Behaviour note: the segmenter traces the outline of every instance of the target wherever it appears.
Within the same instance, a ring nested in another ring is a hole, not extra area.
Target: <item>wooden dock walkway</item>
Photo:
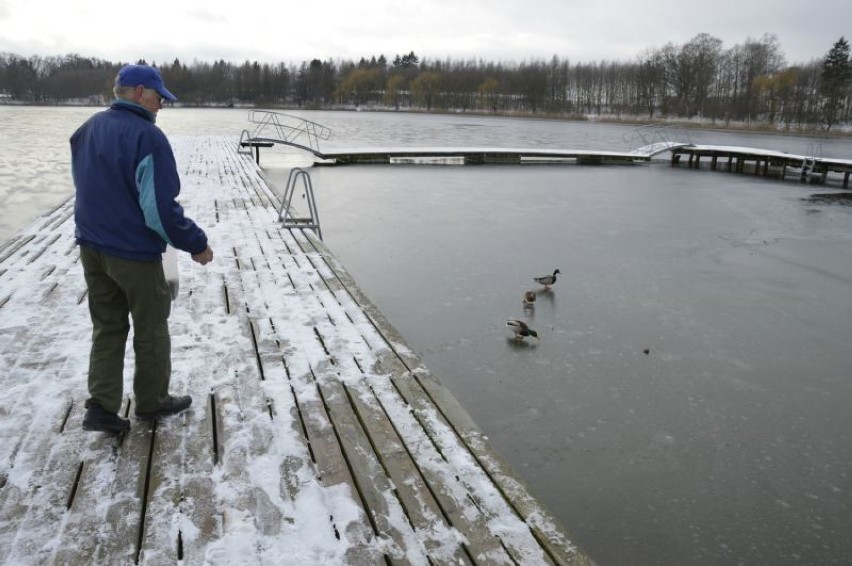
[[[803,182],[809,181],[825,185],[830,175],[837,178],[843,188],[847,188],[852,167],[852,160],[798,155],[775,151],[747,147],[704,145],[686,145],[671,149],[672,155],[671,159],[672,165],[678,165],[686,155],[689,168],[700,168],[702,159],[709,159],[711,170],[716,170],[720,165],[730,172],[745,173],[747,168],[754,175],[776,176],[782,179],[787,178],[788,170],[792,169],[797,179]]]
[[[260,148],[272,148],[277,143],[306,151],[316,157],[314,165],[347,165],[370,164],[427,163],[450,163],[479,165],[486,164],[540,164],[569,163],[582,165],[625,164],[648,162],[653,157],[652,148],[646,152],[639,150],[628,152],[610,151],[606,150],[507,148],[402,148],[332,149],[321,151],[319,149],[271,138],[251,138],[239,143],[247,154],[254,154],[256,163],[260,164]],[[664,149],[655,149],[656,152],[666,151],[671,147],[667,145]]]
[[[501,164],[572,163],[584,165],[607,164],[627,164],[650,161],[650,156],[633,153],[599,150],[575,150],[491,148],[397,148],[395,149],[370,149],[366,150],[340,149],[313,152],[315,156],[327,164],[341,165],[402,163],[432,160],[455,160],[464,164]]]
[[[173,392],[193,395],[194,405],[187,413],[151,424],[133,419],[133,399],[128,397],[122,411],[132,419],[131,431],[122,437],[82,432],[90,328],[83,277],[73,237],[73,199],[49,213],[0,248],[0,564],[182,564],[186,565],[321,564],[592,564],[492,450],[482,432],[357,287],[336,259],[307,230],[282,228],[276,221],[277,200],[251,158],[238,154],[234,139],[205,137],[173,139],[183,182],[182,205],[207,232],[217,258],[204,268],[181,255],[181,289],[172,311]],[[128,351],[125,375],[132,376],[133,354]]]
[[[626,164],[649,161],[654,153],[660,149],[648,146],[637,151],[625,152],[602,150],[519,148],[423,147],[365,148],[339,148],[320,150],[320,141],[330,139],[331,129],[301,117],[284,113],[264,110],[249,110],[248,122],[256,125],[253,132],[243,131],[239,140],[240,152],[254,154],[256,163],[260,163],[260,148],[270,148],[279,144],[299,149],[314,155],[317,165],[383,164],[429,162],[434,163],[487,164],[555,163],[600,164]],[[667,149],[672,144],[664,144]]]

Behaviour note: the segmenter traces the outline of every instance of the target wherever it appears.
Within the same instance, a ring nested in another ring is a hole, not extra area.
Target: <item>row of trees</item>
[[[852,111],[852,63],[849,44],[842,36],[821,59],[788,66],[776,37],[770,34],[726,48],[721,40],[703,32],[682,45],[671,44],[639,54],[634,60],[573,63],[553,55],[551,60],[511,63],[476,60],[422,60],[413,52],[387,60],[383,55],[357,61],[313,60],[299,64],[246,62],[238,65],[226,61],[158,64],[170,89],[189,105],[246,105],[312,108],[354,107],[549,114],[565,116],[600,115],[654,119],[665,117],[719,121],[763,122],[791,127],[832,127],[850,122]],[[121,64],[73,55],[47,58],[0,54],[0,97],[33,103],[102,102],[110,96],[112,81]]]

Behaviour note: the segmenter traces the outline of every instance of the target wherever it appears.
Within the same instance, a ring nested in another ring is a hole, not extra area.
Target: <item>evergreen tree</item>
[[[829,51],[823,60],[822,65],[820,89],[823,100],[823,117],[828,130],[838,121],[849,98],[850,83],[852,85],[852,61],[850,61],[850,45],[842,36]]]

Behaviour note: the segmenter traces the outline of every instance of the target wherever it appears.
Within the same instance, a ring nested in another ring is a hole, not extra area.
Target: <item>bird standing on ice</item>
[[[534,291],[526,291],[523,298],[522,302],[525,308],[532,308],[536,300],[536,295]]]
[[[514,338],[519,341],[520,341],[527,337],[531,336],[537,339],[539,339],[537,332],[529,327],[525,322],[515,319],[510,318],[506,320],[506,325],[514,334]]]
[[[544,286],[545,290],[549,290],[552,285],[554,285],[557,279],[556,275],[560,273],[560,269],[555,269],[552,275],[548,275],[536,277],[533,278],[535,282],[540,284]]]

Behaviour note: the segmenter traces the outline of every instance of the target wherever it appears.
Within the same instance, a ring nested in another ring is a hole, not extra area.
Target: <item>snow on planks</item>
[[[172,312],[173,391],[193,395],[194,406],[183,415],[149,424],[134,420],[131,432],[120,438],[81,431],[90,331],[84,283],[73,238],[73,199],[32,224],[0,250],[0,563],[32,564],[85,562],[157,564],[181,561],[185,564],[338,563],[361,564],[591,564],[492,451],[477,427],[363,294],[329,251],[307,231],[277,225],[276,198],[252,158],[238,154],[234,139],[202,137],[173,139],[183,181],[181,200],[188,214],[207,230],[216,258],[204,268],[181,256],[181,290]],[[125,391],[132,392],[132,347],[127,348]],[[132,417],[132,397],[121,410]]]

